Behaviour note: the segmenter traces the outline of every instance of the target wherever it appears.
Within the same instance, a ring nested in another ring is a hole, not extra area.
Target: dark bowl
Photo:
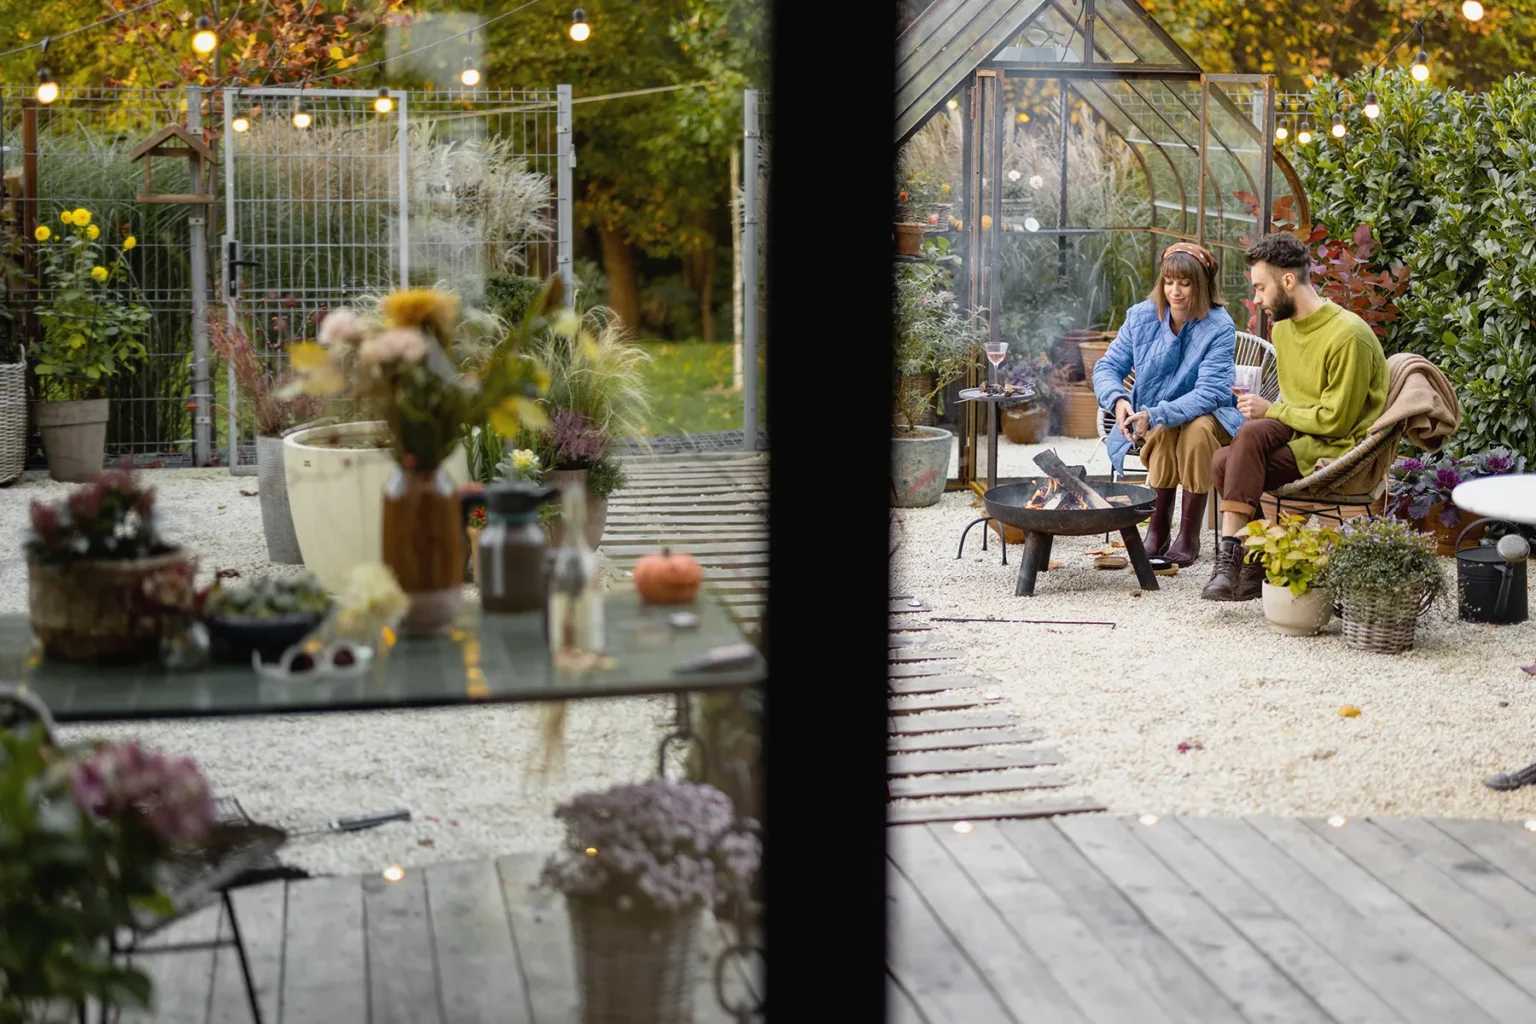
[[[213,654],[220,659],[249,664],[253,650],[258,652],[264,662],[277,662],[287,649],[299,643],[320,625],[324,616],[317,613],[300,613],[262,619],[225,617],[217,614],[209,617],[206,623],[214,649]]]

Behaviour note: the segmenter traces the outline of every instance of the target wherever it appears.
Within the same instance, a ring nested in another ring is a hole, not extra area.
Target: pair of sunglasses
[[[303,644],[288,648],[275,665],[263,662],[259,652],[252,651],[252,664],[257,673],[267,678],[286,681],[320,678],[335,679],[355,678],[366,673],[373,659],[373,649],[342,641],[316,651],[307,650]]]

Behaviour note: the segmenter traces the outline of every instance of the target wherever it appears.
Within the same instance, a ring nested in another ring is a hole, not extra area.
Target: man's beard
[[[1290,294],[1282,292],[1272,300],[1272,304],[1268,307],[1268,311],[1273,319],[1277,322],[1291,319],[1296,311],[1296,305],[1293,298]]]

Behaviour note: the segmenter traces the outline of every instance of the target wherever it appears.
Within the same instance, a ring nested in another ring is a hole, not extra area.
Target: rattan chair
[[[1371,434],[1343,455],[1305,477],[1270,492],[1275,500],[1277,518],[1284,514],[1286,504],[1314,506],[1311,514],[1340,523],[1344,521],[1343,508],[1363,506],[1369,509],[1386,496],[1390,481],[1390,470],[1397,456],[1404,434],[1404,427],[1400,424],[1379,433]]]

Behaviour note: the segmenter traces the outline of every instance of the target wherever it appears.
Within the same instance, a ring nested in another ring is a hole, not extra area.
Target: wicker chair
[[[1276,518],[1284,514],[1286,504],[1319,506],[1327,511],[1313,510],[1312,514],[1343,523],[1343,508],[1355,506],[1369,507],[1385,497],[1389,484],[1391,467],[1397,456],[1404,434],[1402,424],[1370,435],[1343,455],[1307,476],[1270,492],[1276,501]]]

